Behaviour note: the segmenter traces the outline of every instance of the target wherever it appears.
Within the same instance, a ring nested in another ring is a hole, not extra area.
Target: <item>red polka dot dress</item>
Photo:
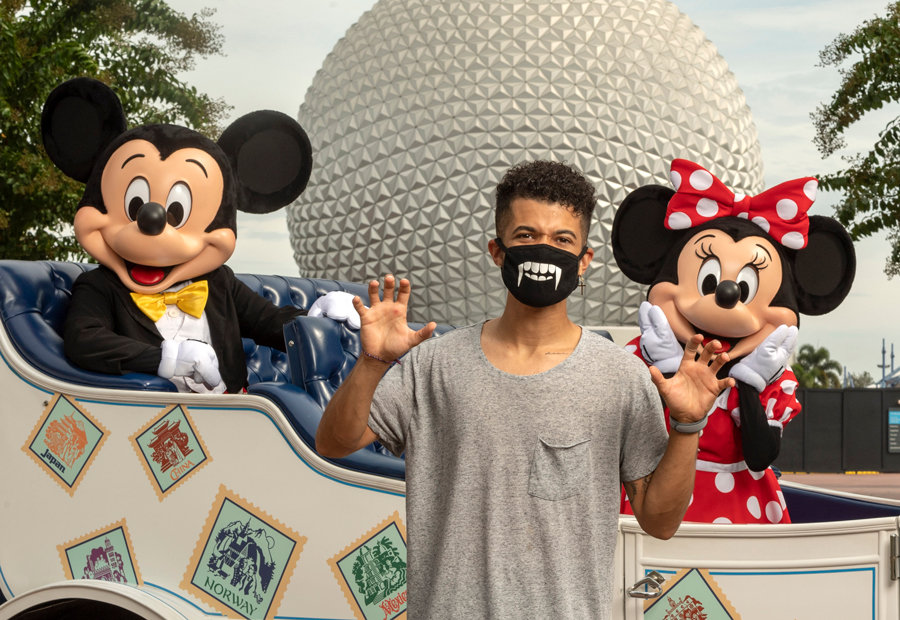
[[[717,399],[711,412],[706,426],[700,434],[696,477],[691,503],[683,520],[687,521],[711,523],[791,523],[780,486],[771,468],[761,472],[750,471],[744,461],[740,428],[740,416],[738,395],[736,387],[725,390]],[[759,395],[770,426],[782,428],[799,413],[801,407],[796,398],[797,379],[789,368]],[[639,343],[641,337],[637,337],[625,347],[642,359]],[[623,491],[621,513],[634,514]],[[665,421],[668,429],[668,408],[665,409]]]

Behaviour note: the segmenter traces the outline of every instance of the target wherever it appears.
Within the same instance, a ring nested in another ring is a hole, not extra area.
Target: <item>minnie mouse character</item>
[[[284,351],[282,324],[306,311],[292,306],[279,308],[241,283],[224,263],[234,252],[237,237],[236,210],[257,214],[273,212],[292,202],[304,189],[311,173],[312,155],[309,140],[300,125],[282,113],[260,110],[237,119],[215,142],[185,127],[156,124],[127,129],[121,102],[109,87],[93,79],[77,78],[56,87],[44,105],[41,121],[43,142],[49,157],[65,175],[87,184],[74,219],[75,236],[85,251],[100,263],[100,268],[80,275],[74,285],[64,332],[65,352],[74,363],[89,370],[111,374],[144,372],[172,380],[180,391],[213,392],[240,392],[248,380],[241,337]],[[352,309],[352,295],[331,292],[310,309],[310,314],[342,315],[358,328],[358,317]]]
[[[639,310],[640,335],[625,347],[665,374],[677,371],[686,341],[699,332],[706,342],[717,339],[730,358],[719,375],[734,377],[737,385],[720,394],[700,433],[695,488],[685,521],[721,523],[790,523],[789,515],[777,479],[769,467],[778,456],[783,427],[801,411],[796,396],[797,380],[787,364],[797,342],[800,313],[819,316],[836,308],[848,294],[855,275],[855,255],[851,239],[841,225],[831,218],[806,215],[816,197],[817,181],[811,177],[785,182],[754,197],[734,193],[706,170],[693,162],[677,159],[671,165],[671,178],[675,191],[658,185],[642,187],[628,195],[616,214],[611,234],[615,260],[626,277],[651,287]],[[622,512],[632,514],[623,496]]]

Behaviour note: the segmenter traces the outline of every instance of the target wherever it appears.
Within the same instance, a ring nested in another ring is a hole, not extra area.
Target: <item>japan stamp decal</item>
[[[131,436],[131,441],[158,497],[160,502],[176,487],[212,460],[208,450],[199,434],[187,408],[181,405],[172,405],[166,409]]]
[[[49,402],[22,449],[29,456],[51,476],[72,497],[90,465],[109,435],[109,431],[95,419],[73,398],[57,393]]]
[[[180,587],[229,617],[236,614],[249,619],[270,619],[274,617],[305,543],[307,539],[241,497],[221,485]]]
[[[355,615],[358,620],[392,620],[406,617],[407,602],[407,556],[406,531],[397,511],[327,561]]]
[[[143,583],[135,558],[126,523],[124,519],[57,547],[67,579],[91,579],[109,581],[137,586]]]
[[[707,569],[691,569],[683,569],[667,579],[662,592],[657,598],[646,601],[644,605],[644,620],[742,620],[740,616]]]

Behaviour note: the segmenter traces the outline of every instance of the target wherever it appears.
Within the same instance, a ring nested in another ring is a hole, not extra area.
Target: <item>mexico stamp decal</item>
[[[71,579],[94,579],[141,586],[142,581],[134,555],[126,523],[124,519],[57,547],[59,552],[66,578]]]
[[[174,404],[166,409],[134,434],[130,438],[142,464],[160,501],[164,499],[174,488],[212,460],[207,449],[194,424],[186,407]]]
[[[307,539],[226,488],[222,485],[216,498],[180,587],[226,615],[238,614],[247,619],[270,619],[274,617],[303,547]]]
[[[333,573],[358,620],[392,620],[406,616],[407,605],[407,555],[406,532],[397,511],[328,561]]]
[[[53,478],[69,495],[73,496],[84,475],[109,434],[108,430],[92,417],[83,407],[70,397],[57,393],[49,402],[42,415],[22,449],[27,454]]]
[[[741,620],[741,617],[710,574],[708,570],[700,570],[695,569],[683,569],[667,579],[662,592],[657,598],[646,601],[643,616],[645,620]]]

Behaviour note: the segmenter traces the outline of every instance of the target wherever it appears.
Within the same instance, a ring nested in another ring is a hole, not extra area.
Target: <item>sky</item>
[[[865,118],[847,134],[847,148],[824,161],[813,144],[814,130],[809,114],[828,100],[841,82],[837,69],[817,67],[819,52],[841,32],[849,32],[864,20],[883,13],[888,0],[812,0],[789,2],[770,0],[682,0],[674,3],[697,25],[725,59],[744,93],[760,136],[767,188],[794,178],[832,172],[841,168],[840,156],[869,148],[887,121],[900,114],[900,105],[889,106]],[[209,5],[217,8],[212,20],[222,26],[224,56],[198,59],[196,69],[184,76],[188,82],[214,98],[223,97],[232,107],[230,121],[257,109],[274,109],[295,117],[314,76],[336,43],[374,2],[370,0],[216,0],[168,0],[171,7],[190,15]],[[857,277],[850,295],[838,309],[822,317],[801,317],[800,343],[826,347],[851,373],[866,371],[880,379],[882,338],[886,339],[889,357],[891,342],[897,343],[896,365],[900,368],[900,322],[892,318],[900,305],[900,276],[889,281],[882,271],[890,248],[883,233],[857,243]],[[284,211],[264,216],[239,215],[239,237],[236,253],[227,263],[238,272],[297,276]],[[839,195],[821,192],[809,214],[831,215]]]

